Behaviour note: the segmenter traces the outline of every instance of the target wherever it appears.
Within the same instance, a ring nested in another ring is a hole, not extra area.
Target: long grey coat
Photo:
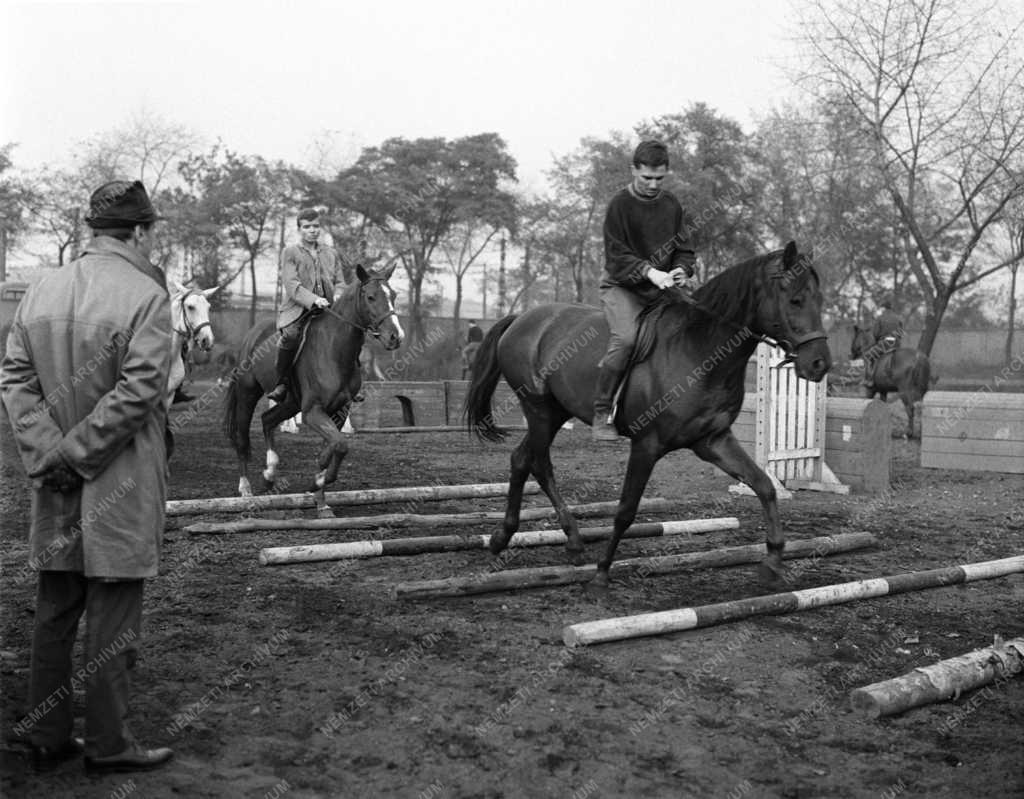
[[[134,249],[110,237],[94,237],[80,258],[35,285],[22,299],[12,327],[0,373],[0,388],[26,470],[31,471],[54,446],[86,481],[77,493],[63,495],[38,486],[34,490],[30,540],[32,565],[40,569],[81,572],[88,577],[139,578],[156,576],[163,530],[167,479],[164,435],[171,328],[169,300],[163,274]]]

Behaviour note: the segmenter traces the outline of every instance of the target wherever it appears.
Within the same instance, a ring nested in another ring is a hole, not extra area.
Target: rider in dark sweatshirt
[[[668,153],[664,145],[656,141],[644,141],[635,150],[632,166],[633,181],[613,197],[608,207],[604,226],[605,272],[599,287],[601,300],[611,333],[608,349],[600,364],[594,404],[593,438],[600,441],[616,441],[618,434],[610,417],[614,395],[636,342],[637,320],[643,309],[657,298],[661,290],[675,285],[682,286],[693,274],[696,257],[687,235],[683,210],[675,196],[660,187],[668,171]]]

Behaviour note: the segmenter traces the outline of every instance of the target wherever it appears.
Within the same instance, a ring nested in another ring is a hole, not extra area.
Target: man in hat
[[[345,285],[341,262],[334,248],[319,245],[320,228],[319,213],[314,209],[304,209],[298,213],[297,224],[300,235],[300,243],[285,248],[282,255],[281,271],[285,300],[279,312],[277,323],[279,338],[276,365],[276,385],[267,395],[272,401],[281,402],[287,396],[291,369],[301,341],[303,330],[310,316],[327,308],[341,295]]]
[[[34,481],[30,541],[30,565],[38,574],[27,710],[14,730],[28,739],[37,770],[48,770],[85,752],[85,770],[97,773],[155,768],[172,758],[171,749],[145,749],[134,739],[126,723],[129,702],[128,673],[135,664],[140,637],[144,578],[157,576],[164,517],[167,478],[165,454],[166,396],[171,350],[170,306],[163,273],[149,261],[157,216],[142,182],[116,181],[103,185],[92,194],[87,222],[94,234],[80,257],[30,288],[17,310],[0,370],[0,390],[27,474]],[[72,710],[75,690],[85,688],[85,740],[73,737]],[[86,614],[83,664],[73,671],[72,652],[82,612]]]
[[[685,286],[694,273],[695,254],[687,234],[683,209],[675,196],[661,187],[670,170],[667,148],[660,141],[648,140],[640,143],[633,154],[631,183],[615,195],[609,203],[604,224],[605,270],[599,288],[601,301],[610,330],[608,350],[600,362],[594,402],[592,429],[594,441],[616,442],[618,434],[611,415],[614,397],[636,342],[638,318],[643,310],[658,299],[660,292],[673,286]]]

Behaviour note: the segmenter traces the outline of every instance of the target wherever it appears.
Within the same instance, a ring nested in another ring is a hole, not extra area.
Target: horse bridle
[[[181,316],[185,326],[186,330],[172,329],[177,333],[185,338],[186,341],[196,341],[200,333],[207,327],[212,327],[212,323],[208,320],[197,326],[193,327],[189,319],[187,311],[185,307],[185,301],[190,295],[199,293],[195,290],[191,289],[184,293],[179,301],[181,312]]]
[[[792,339],[780,337],[768,340],[772,337],[763,337],[767,342],[774,346],[782,349],[785,354],[784,358],[777,366],[781,366],[794,361],[799,348],[811,342],[821,340],[827,340],[827,333],[822,329],[816,329],[802,334],[798,334]],[[791,280],[793,276],[791,272],[785,271],[774,271],[769,274],[769,279],[774,281]],[[802,269],[806,259],[802,257],[794,269]],[[778,315],[780,320],[785,318],[784,310],[780,306]],[[781,327],[781,322],[774,326]]]
[[[797,336],[791,341],[786,338],[751,332],[750,336],[760,343],[765,343],[773,347],[782,349],[786,357],[777,365],[781,366],[793,361],[796,356],[796,351],[802,346],[813,341],[827,339],[827,335],[824,330],[818,329]],[[680,291],[679,295],[687,303],[721,323],[732,327],[737,330],[748,329],[746,325],[740,325],[701,305],[697,300],[687,293]],[[769,280],[781,280],[790,278],[788,272],[775,271],[768,274]],[[780,307],[778,317],[783,319],[784,315]]]
[[[390,311],[382,317],[375,323],[363,326],[354,321],[343,316],[334,310],[329,305],[317,311],[312,312],[314,316],[321,312],[326,312],[333,316],[339,320],[348,324],[364,333],[368,332],[376,338],[381,338],[380,326],[391,316],[397,317],[397,311],[392,307]],[[357,302],[356,313],[360,315],[364,315],[365,301],[363,297],[362,284],[357,293]],[[374,280],[386,285],[388,281],[384,278],[371,278],[370,282]]]

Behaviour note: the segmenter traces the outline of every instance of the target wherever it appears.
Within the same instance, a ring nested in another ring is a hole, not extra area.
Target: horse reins
[[[686,292],[680,287],[675,287],[679,290],[675,293],[686,303],[717,321],[740,331],[745,330],[749,331],[750,336],[760,343],[764,343],[775,348],[780,348],[787,354],[779,366],[794,361],[796,350],[803,345],[816,340],[827,339],[827,334],[822,330],[811,331],[796,337],[794,341],[775,337],[750,331],[748,325],[741,325],[702,305],[690,294]],[[784,277],[783,273],[768,274],[770,280],[778,280]]]
[[[352,326],[364,333],[368,332],[375,337],[379,338],[381,334],[379,328],[390,316],[397,316],[397,310],[392,309],[373,325],[362,326],[338,313],[331,306],[326,306],[316,310],[311,310],[311,314],[315,316],[322,312],[328,313],[339,320]],[[359,304],[365,304],[362,295],[361,286],[357,293],[357,313]],[[373,278],[383,283],[387,282],[380,278]]]

